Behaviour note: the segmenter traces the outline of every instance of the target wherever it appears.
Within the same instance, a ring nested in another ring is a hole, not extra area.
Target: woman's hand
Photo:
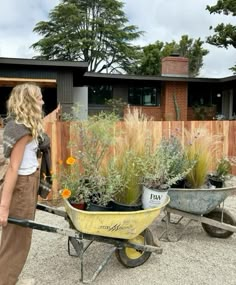
[[[1,205],[0,206],[0,225],[2,226],[6,226],[8,221],[9,212],[9,208],[5,206]]]

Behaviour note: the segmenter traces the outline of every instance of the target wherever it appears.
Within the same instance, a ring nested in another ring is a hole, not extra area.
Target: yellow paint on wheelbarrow
[[[69,202],[65,198],[64,201],[65,209],[73,224],[76,229],[77,230],[83,233],[102,236],[115,238],[128,239],[132,239],[136,237],[147,228],[160,213],[162,208],[163,208],[168,204],[170,200],[169,196],[167,196],[165,203],[157,207],[143,210],[127,212],[98,212],[79,210],[71,206]]]
[[[131,247],[125,247],[125,251],[126,255],[129,259],[136,259],[143,255],[144,251],[141,251]],[[129,241],[135,244],[144,245],[145,243],[145,241],[144,236],[140,235],[139,235]]]

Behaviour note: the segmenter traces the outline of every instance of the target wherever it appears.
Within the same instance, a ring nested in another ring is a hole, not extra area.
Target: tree
[[[207,42],[212,45],[214,45],[221,48],[222,47],[226,48],[226,49],[231,46],[235,48],[236,48],[236,26],[231,25],[233,24],[227,24],[221,23],[214,27],[210,26],[210,30],[214,29],[214,33],[211,37],[210,35],[207,39]],[[228,15],[236,16],[236,1],[234,0],[218,0],[215,6],[207,6],[206,8],[210,13],[211,14],[220,14],[222,13],[227,16]],[[234,67],[230,68],[235,74],[236,72],[236,64]]]
[[[164,43],[160,41],[156,41],[154,44],[150,44],[142,48],[142,52],[139,53],[139,61],[129,66],[127,72],[142,75],[160,75],[161,71],[161,58],[168,56],[174,53],[178,53],[180,56],[189,57],[189,75],[194,77],[198,75],[201,67],[203,66],[203,57],[208,54],[208,50],[202,48],[204,42],[199,38],[196,40],[190,39],[187,35],[183,35],[179,43],[173,41],[169,43]]]
[[[128,20],[122,10],[124,4],[117,0],[62,0],[60,4],[55,7],[49,14],[49,21],[41,21],[37,23],[33,31],[44,37],[32,45],[33,49],[37,50],[41,55],[34,57],[38,59],[80,61],[88,62],[89,67],[89,71],[100,72],[104,70],[108,72],[118,72],[131,63],[136,59],[138,47],[131,45],[132,41],[140,37],[142,32],[137,30],[136,26],[127,24]]]

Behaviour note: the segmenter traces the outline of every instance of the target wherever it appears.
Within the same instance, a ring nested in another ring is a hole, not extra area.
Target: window
[[[161,91],[160,88],[146,87],[135,88],[131,87],[133,88],[129,88],[128,97],[128,104],[132,105],[145,106],[160,106],[160,95]]]
[[[102,86],[89,86],[88,89],[88,104],[92,104],[103,105],[105,104],[105,100],[112,99],[112,92],[113,94],[112,86],[100,85]]]
[[[205,85],[196,84],[190,83],[188,87],[188,107],[199,106],[203,105],[205,106],[210,105],[213,103],[212,100],[212,95],[213,91],[211,88],[211,86],[205,84]]]

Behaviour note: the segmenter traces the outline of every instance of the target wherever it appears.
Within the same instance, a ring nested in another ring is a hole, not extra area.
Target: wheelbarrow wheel
[[[137,250],[134,248],[129,247],[125,247],[120,249],[116,249],[115,253],[117,258],[120,263],[126,267],[133,268],[141,265],[147,261],[151,255],[152,252]],[[136,237],[133,239],[129,240],[130,242],[143,245],[154,245],[153,236],[150,230],[148,228],[145,230]]]
[[[202,226],[203,228],[209,236],[213,237],[222,238],[226,238],[230,237],[233,233],[232,231],[225,230],[220,228],[203,223],[202,222]],[[215,220],[220,222],[222,217],[222,210],[221,208],[217,208],[205,215],[203,216],[214,220]],[[223,218],[223,223],[229,224],[232,225],[236,225],[235,219],[234,218],[230,213],[229,211],[225,210],[224,209]]]

